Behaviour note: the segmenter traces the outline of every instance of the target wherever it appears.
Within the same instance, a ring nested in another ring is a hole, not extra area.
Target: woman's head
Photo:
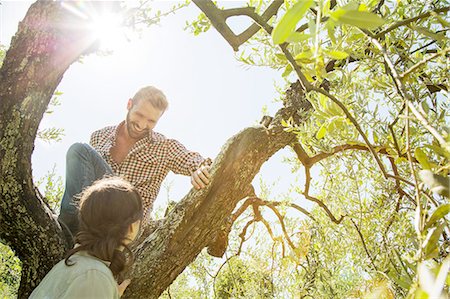
[[[126,262],[125,256],[122,249],[129,251],[127,244],[135,238],[139,226],[137,225],[143,217],[143,211],[142,200],[137,190],[129,183],[118,177],[112,177],[97,181],[81,194],[79,216],[80,229],[75,238],[75,242],[80,245],[69,252],[69,256],[78,251],[85,250],[90,254],[103,260],[111,262],[110,268],[115,275],[124,269]]]

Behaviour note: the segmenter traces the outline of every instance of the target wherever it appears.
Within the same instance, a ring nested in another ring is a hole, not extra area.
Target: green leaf
[[[288,64],[282,74],[282,77],[287,77],[293,70],[292,66],[289,64]]]
[[[425,100],[421,102],[421,106],[425,113],[428,115],[429,111],[430,110],[428,105],[426,101],[427,100]]]
[[[313,54],[310,50],[308,51],[302,52],[298,54],[294,57],[295,61],[301,63],[311,63],[315,61],[312,58]]]
[[[434,15],[440,24],[445,27],[450,27],[450,23],[448,22],[443,18],[437,14],[435,15]]]
[[[428,161],[428,159],[426,155],[420,148],[416,148],[414,154],[415,157],[419,162],[424,170],[428,170],[432,168],[431,167]]]
[[[313,3],[313,0],[300,0],[291,7],[282,18],[276,26],[272,32],[272,39],[275,44],[280,44],[286,41],[293,31],[294,32],[297,24],[303,16]]]
[[[437,227],[431,230],[427,235],[423,244],[425,259],[436,257],[438,253],[438,242],[444,228],[444,224],[442,224]]]
[[[331,19],[330,19],[326,22],[325,26],[327,30],[328,34],[329,37],[333,44],[336,44],[335,29],[335,22]]]
[[[352,25],[360,28],[372,30],[375,29],[384,24],[384,20],[376,14],[364,11],[351,10],[347,10],[340,8],[331,14],[331,18],[336,21],[341,23],[346,24]]]
[[[328,125],[327,123],[323,123],[322,125],[316,134],[316,138],[318,139],[322,139],[325,135],[327,133],[327,129]]]
[[[405,289],[409,289],[412,282],[411,281],[406,275],[403,275],[399,276],[397,272],[391,271],[390,270],[387,274],[389,278],[390,278],[395,281],[398,285]]]
[[[333,51],[326,51],[325,53],[330,57],[334,59],[341,60],[346,58],[350,55],[349,54],[343,51],[339,51],[335,50]]]
[[[275,56],[279,59],[283,61],[287,61],[287,60],[284,54],[282,53],[276,53]]]
[[[444,204],[440,206],[433,212],[433,213],[427,222],[425,226],[425,229],[427,229],[434,225],[437,221],[446,216],[450,211],[450,204]]]
[[[377,144],[379,140],[378,134],[375,132],[377,131],[373,131],[372,134],[374,144]]]
[[[311,37],[310,34],[301,33],[293,31],[286,40],[287,41],[293,43],[297,42],[301,42],[307,40]]]
[[[441,33],[436,33],[426,28],[418,26],[411,26],[414,30],[426,36],[431,38],[431,39],[440,41],[444,39],[445,38],[445,34]]]
[[[450,153],[448,152],[443,148],[439,146],[435,145],[425,145],[425,147],[429,148],[435,152],[437,154],[443,157],[450,158]]]
[[[449,197],[449,179],[436,174],[429,170],[422,170],[418,173],[422,181],[429,186],[430,190],[435,193],[448,197]]]

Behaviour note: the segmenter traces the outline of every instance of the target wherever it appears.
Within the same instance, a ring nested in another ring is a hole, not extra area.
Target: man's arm
[[[181,143],[175,140],[170,140],[169,143],[171,155],[169,162],[169,166],[170,170],[177,174],[181,174],[191,176],[191,182],[193,186],[197,189],[201,189],[205,187],[209,183],[210,175],[209,171],[210,167],[211,161],[210,159],[205,159],[198,153],[187,150]]]

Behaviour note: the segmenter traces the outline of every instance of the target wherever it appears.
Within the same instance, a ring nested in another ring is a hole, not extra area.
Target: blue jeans
[[[62,200],[60,212],[58,219],[62,224],[62,225],[67,227],[74,236],[78,231],[78,216],[79,198],[77,197],[83,190],[91,185],[95,181],[113,173],[112,169],[96,150],[89,145],[84,143],[75,143],[68,150],[66,158],[66,176],[65,191]]]

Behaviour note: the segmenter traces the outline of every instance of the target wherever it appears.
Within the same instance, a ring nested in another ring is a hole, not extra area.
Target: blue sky
[[[283,85],[280,72],[266,68],[246,66],[236,60],[232,49],[214,29],[196,37],[183,29],[187,20],[193,20],[200,12],[194,4],[164,19],[160,24],[143,31],[142,36],[117,47],[113,54],[105,56],[95,55],[84,57],[82,63],[74,63],[65,74],[57,90],[63,93],[60,97],[61,105],[54,108],[54,113],[45,116],[41,128],[52,127],[63,128],[66,132],[61,142],[49,144],[37,139],[32,161],[35,180],[43,176],[56,165],[56,173],[64,178],[65,166],[65,152],[73,142],[88,142],[91,132],[105,126],[117,124],[125,118],[127,100],[142,86],[153,85],[164,91],[169,99],[170,107],[158,124],[155,130],[169,137],[179,140],[188,148],[199,152],[206,157],[214,158],[226,140],[244,128],[253,125],[262,117],[262,107],[266,105],[271,115],[282,105],[273,101],[277,96],[275,84]],[[258,187],[260,177],[270,185],[274,182],[273,195],[285,192],[295,179],[288,165],[281,163],[282,157],[290,154],[288,150],[283,150],[266,163],[256,181],[255,187]],[[18,22],[24,17],[31,1],[2,1],[0,8],[0,44],[8,45],[17,28]],[[170,196],[173,200],[180,200],[191,187],[188,177],[169,175],[166,181],[171,185]],[[156,204],[164,204],[168,193],[162,188]]]

